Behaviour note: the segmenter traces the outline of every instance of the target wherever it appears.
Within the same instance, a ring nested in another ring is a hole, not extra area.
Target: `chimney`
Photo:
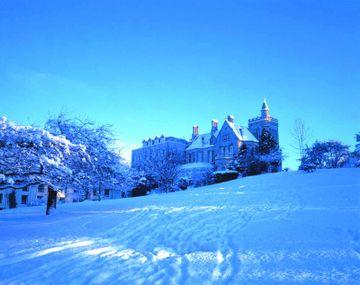
[[[228,121],[232,123],[234,123],[234,116],[232,115],[228,115],[227,118]]]
[[[214,119],[211,121],[211,133],[215,133],[218,129],[218,120]]]
[[[199,129],[198,125],[194,125],[193,128],[192,139],[193,139],[197,137],[199,133]]]

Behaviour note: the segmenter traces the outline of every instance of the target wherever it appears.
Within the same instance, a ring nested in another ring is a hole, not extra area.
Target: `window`
[[[229,149],[229,154],[233,154],[233,145],[231,145],[227,148]]]
[[[209,163],[214,162],[214,151],[208,151],[208,162],[211,162]]]
[[[45,190],[45,185],[44,184],[40,184],[38,187],[38,192],[44,192]]]
[[[3,194],[0,194],[0,204],[2,204],[3,198]]]
[[[228,141],[229,139],[229,135],[223,135],[222,139],[223,137],[223,141]]]
[[[25,188],[24,186],[22,190],[25,192],[29,191],[28,190],[28,187],[26,185]]]
[[[110,191],[109,189],[105,189],[104,194],[105,197],[109,197]]]
[[[21,200],[21,204],[27,204],[28,196],[26,195],[22,195]]]

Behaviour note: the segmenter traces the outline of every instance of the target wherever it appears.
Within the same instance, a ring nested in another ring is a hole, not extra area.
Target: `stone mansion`
[[[198,125],[193,125],[192,136],[189,141],[180,138],[160,136],[153,139],[143,140],[141,147],[132,151],[132,168],[141,169],[146,162],[162,159],[163,155],[167,153],[177,154],[183,164],[206,163],[213,165],[216,170],[224,170],[226,167],[234,158],[243,144],[250,148],[257,146],[262,132],[265,129],[270,132],[275,140],[279,143],[278,120],[270,116],[270,111],[267,102],[263,100],[260,116],[249,120],[248,127],[236,125],[234,116],[228,115],[220,128],[217,120],[212,120],[209,132],[200,134]]]

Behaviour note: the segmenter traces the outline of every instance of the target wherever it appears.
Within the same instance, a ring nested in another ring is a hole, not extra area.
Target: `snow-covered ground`
[[[128,199],[60,205],[52,216],[44,216],[44,207],[22,208],[0,212],[0,284],[326,284],[360,284],[360,169],[321,170],[311,174],[291,172],[258,176],[175,193]]]

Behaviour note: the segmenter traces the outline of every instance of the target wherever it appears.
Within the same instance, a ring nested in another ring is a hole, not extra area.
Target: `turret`
[[[279,143],[278,124],[278,120],[272,117],[271,118],[269,106],[264,98],[261,109],[261,116],[259,117],[253,118],[249,120],[249,124],[248,126],[251,133],[258,139],[260,139],[263,130],[265,129],[270,132],[275,140]]]
[[[262,105],[261,114],[261,118],[268,120],[270,120],[271,116],[270,118],[270,110],[267,103],[265,99],[264,98]]]

